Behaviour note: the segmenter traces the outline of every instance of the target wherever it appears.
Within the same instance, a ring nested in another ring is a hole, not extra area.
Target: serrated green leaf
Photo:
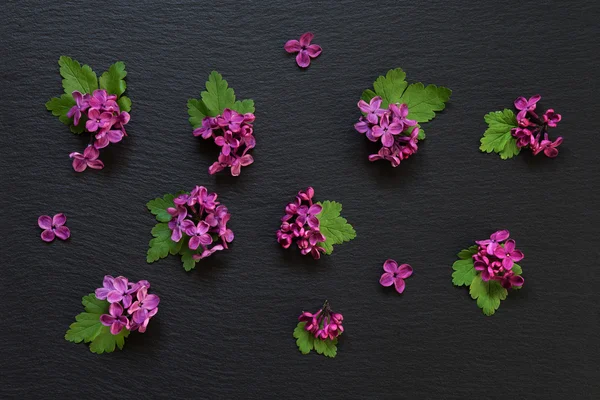
[[[149,248],[147,252],[147,262],[150,263],[166,257],[170,254],[178,254],[181,248],[181,239],[179,243],[171,240],[171,236],[172,232],[167,223],[158,223],[153,228],[151,232],[154,237],[149,243]]]
[[[477,245],[473,245],[467,249],[464,249],[460,251],[457,255],[461,260],[471,259],[473,255],[477,253],[478,251],[478,247]]]
[[[365,89],[367,90],[364,90],[361,96],[361,99],[368,103],[369,103],[371,99],[377,95],[374,91],[370,89]]]
[[[126,96],[122,96],[118,99],[117,103],[119,107],[120,111],[130,112],[131,108],[132,102],[130,98]]]
[[[452,267],[454,271],[452,274],[452,281],[455,286],[470,286],[473,280],[476,275],[476,271],[474,268],[474,263],[473,259],[462,259],[454,262]]]
[[[47,109],[47,110],[51,111],[53,115],[58,117],[60,121],[66,125],[72,125],[74,119],[67,117],[67,114],[72,107],[76,105],[76,103],[71,94],[63,94],[59,97],[52,98],[45,104]]]
[[[122,349],[124,344],[124,340],[130,333],[127,329],[123,329],[117,336],[110,333],[110,327],[104,326],[100,321],[101,314],[108,314],[109,306],[108,301],[97,299],[93,293],[83,297],[82,302],[86,311],[76,316],[76,322],[70,325],[69,329],[64,336],[66,340],[77,343],[84,342],[86,343],[91,342],[90,347],[90,351],[94,353],[100,354],[104,352],[110,352],[114,351],[115,347]]]
[[[173,200],[176,196],[172,194],[166,194],[161,198],[157,198],[148,202],[146,205],[149,211],[154,215],[159,222],[169,222],[172,216],[168,213],[167,208],[176,208]]]
[[[85,132],[85,126],[88,119],[86,115],[82,115],[80,119],[79,124],[76,126],[72,124],[70,127],[70,131],[75,134],[80,134],[84,132]]]
[[[511,129],[518,127],[516,117],[513,111],[509,109],[488,113],[484,118],[489,128],[484,132],[484,136],[480,140],[480,151],[489,153],[494,152],[499,153],[502,159],[507,159],[519,154],[520,150],[517,146],[517,142],[516,138],[512,136]]]
[[[351,240],[356,237],[356,233],[353,227],[349,224],[348,224],[346,219],[340,216],[342,206],[340,203],[331,201],[318,202],[324,208],[317,216],[320,222],[320,232],[326,237],[326,241],[318,244],[323,247],[324,247],[326,254],[331,254],[333,250],[333,245],[340,244]]]
[[[334,340],[328,339],[324,340],[318,339],[314,339],[314,348],[316,352],[332,358],[336,356],[337,352],[337,338],[333,339]]]
[[[94,90],[98,89],[98,80],[96,75],[88,65],[81,66],[79,62],[66,56],[59,57],[60,73],[63,78],[62,82],[65,93],[71,95],[73,91],[78,91],[82,93],[87,93],[91,94]]]
[[[314,343],[315,341],[314,336],[304,329],[306,322],[299,322],[295,329],[294,328],[293,337],[297,339],[296,342],[297,345],[302,354],[308,354],[314,347]]]
[[[522,267],[519,265],[515,263],[513,263],[512,271],[513,271],[515,275],[519,276],[522,275]]]
[[[181,254],[181,261],[182,259],[184,269],[188,272],[195,268],[197,261],[193,259],[193,255],[197,254],[197,252],[190,249],[189,248],[186,243],[181,249],[179,253]]]
[[[507,295],[507,290],[501,286],[499,282],[494,280],[490,280],[486,282],[482,280],[480,276],[476,275],[470,286],[470,294],[472,298],[477,300],[477,304],[482,310],[485,315],[492,316],[499,307],[501,300],[505,299]]]
[[[189,121],[193,128],[197,128],[202,125],[202,121],[205,117],[209,115],[210,112],[202,100],[194,99],[189,99],[187,105],[188,107]]]
[[[126,83],[124,80],[127,74],[124,62],[118,61],[111,65],[108,70],[101,75],[99,79],[99,85],[101,89],[105,89],[109,94],[120,96],[125,92],[126,88]]]
[[[396,68],[388,71],[386,76],[379,76],[373,85],[375,93],[382,98],[381,108],[387,108],[390,103],[396,103],[400,102],[402,96],[408,84],[405,79],[407,74],[400,68]],[[371,93],[367,93],[369,96]],[[366,90],[363,94],[365,95]]]
[[[241,114],[252,113],[256,112],[255,111],[254,101],[250,99],[246,99],[242,101],[237,100],[231,108]]]
[[[207,90],[201,93],[202,100],[209,112],[207,115],[213,117],[221,114],[224,109],[233,107],[235,100],[234,90],[228,87],[228,84],[217,71],[212,71],[206,84],[206,88]]]
[[[407,104],[409,111],[407,118],[415,120],[418,122],[427,122],[435,117],[435,112],[445,109],[445,104],[449,99],[452,92],[449,88],[439,87],[435,85],[428,85],[426,88],[421,82],[410,84],[401,95],[400,99],[396,102]]]

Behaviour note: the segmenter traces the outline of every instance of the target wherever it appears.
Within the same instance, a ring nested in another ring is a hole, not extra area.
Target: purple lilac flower
[[[558,148],[564,139],[560,136],[554,141],[549,140],[548,129],[556,127],[563,117],[559,114],[555,113],[554,109],[549,109],[539,118],[535,111],[538,102],[541,98],[540,94],[527,99],[524,97],[520,97],[515,100],[514,104],[519,112],[517,116],[518,127],[511,130],[512,135],[517,139],[517,147],[522,148],[529,147],[535,155],[543,152],[547,157],[552,158],[556,157],[559,153]]]
[[[256,141],[253,135],[253,129],[251,125],[255,118],[253,113],[242,114],[230,109],[225,109],[222,114],[216,117],[205,117],[202,122],[202,126],[193,131],[194,136],[200,136],[204,139],[208,139],[212,138],[221,149],[218,160],[209,167],[209,174],[213,175],[229,167],[232,176],[239,176],[241,171],[241,167],[251,165],[254,161],[253,157],[247,153],[256,146]]]
[[[382,146],[378,152],[368,156],[370,161],[385,160],[391,163],[393,167],[399,166],[402,160],[407,159],[418,151],[418,135],[420,131],[415,120],[411,120],[407,118],[409,112],[407,104],[390,104],[387,109],[380,109],[381,102],[381,98],[377,96],[372,99],[368,105],[364,100],[359,100],[358,107],[365,115],[360,117],[358,122],[354,126],[357,131],[366,135],[367,139],[373,142],[377,142],[381,141]]]
[[[231,215],[226,207],[218,202],[216,193],[209,193],[204,186],[196,186],[191,192],[182,194],[174,199],[175,207],[171,207],[166,210],[172,216],[168,224],[172,232],[171,239],[176,242],[187,239],[188,247],[196,252],[193,256],[196,260],[207,257],[220,250],[228,248],[228,244],[234,240],[234,233],[227,225],[230,219]]]
[[[399,265],[396,261],[392,259],[388,259],[383,263],[383,268],[385,272],[381,275],[380,282],[381,285],[387,287],[393,285],[398,293],[403,293],[405,286],[405,282],[404,280],[412,275],[413,271],[412,267],[408,264],[403,264]]]
[[[103,280],[103,287],[96,289],[95,296],[100,300],[106,300],[110,303],[109,310],[109,314],[104,314],[100,316],[100,322],[106,326],[110,326],[110,331],[113,335],[117,335],[124,329],[131,331],[137,330],[141,333],[145,332],[150,320],[158,311],[158,305],[160,301],[158,296],[147,292],[150,287],[150,283],[144,279],[134,283],[122,276],[115,278],[107,274]],[[132,302],[132,297],[136,297],[136,301]]]
[[[302,312],[298,319],[301,322],[306,322],[304,329],[312,334],[316,339],[325,340],[332,340],[341,335],[344,331],[342,314],[333,312],[327,300],[323,306],[323,307],[315,313],[313,314],[309,312]]]
[[[504,288],[519,287],[523,285],[524,279],[520,276],[515,274],[513,270],[514,263],[523,259],[524,255],[520,250],[516,250],[515,240],[509,239],[509,231],[505,230],[500,230],[491,235],[490,239],[475,241],[478,245],[478,252],[472,256],[474,263],[474,269],[479,272],[482,280],[485,281],[495,280],[501,283]]]
[[[51,218],[51,216],[43,215],[38,218],[38,225],[43,231],[41,235],[42,240],[46,242],[51,242],[57,237],[62,240],[67,240],[70,236],[70,231],[68,227],[64,226],[66,222],[66,216],[61,213],[55,215]]]
[[[101,160],[97,160],[99,153],[97,149],[101,149],[106,147],[111,143],[118,143],[126,136],[125,125],[130,121],[130,114],[124,111],[121,111],[117,103],[117,96],[108,94],[106,90],[102,89],[94,90],[93,95],[87,94],[82,94],[75,90],[72,95],[77,104],[69,110],[67,115],[74,118],[74,125],[79,125],[81,117],[85,114],[86,118],[85,127],[87,131],[93,134],[92,140],[82,155],[79,153],[71,153],[70,157],[74,158],[73,167],[77,172],[82,172],[88,167],[96,169],[102,169],[104,165]],[[90,147],[96,149],[95,153],[90,150]],[[88,151],[89,157],[85,155]]]
[[[314,259],[319,259],[321,255],[326,250],[318,244],[325,242],[326,238],[319,229],[320,225],[317,215],[322,211],[322,207],[318,204],[313,204],[314,190],[311,186],[304,191],[300,191],[294,201],[288,204],[285,209],[285,216],[281,218],[282,223],[276,235],[278,241],[283,248],[289,248],[295,239],[298,247],[303,255],[311,254]]]
[[[307,32],[302,35],[299,40],[288,40],[284,46],[285,51],[292,54],[297,52],[296,61],[298,66],[302,68],[307,68],[310,64],[311,58],[316,58],[321,54],[322,50],[320,46],[315,44],[311,44],[314,37],[314,33]]]

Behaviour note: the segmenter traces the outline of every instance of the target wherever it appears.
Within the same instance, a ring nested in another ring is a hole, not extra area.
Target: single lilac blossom
[[[362,112],[366,114],[366,118],[369,123],[373,124],[377,124],[381,115],[385,114],[386,110],[380,108],[382,101],[382,97],[376,96],[371,99],[369,103],[367,103],[361,99],[358,103],[358,107]]]
[[[74,170],[77,172],[82,172],[88,167],[94,169],[102,169],[104,166],[103,161],[99,160],[98,161],[99,153],[98,149],[93,146],[89,145],[85,149],[83,154],[76,152],[71,153],[69,157],[73,159],[72,165]]]
[[[89,107],[89,101],[90,97],[89,94],[83,94],[78,91],[72,92],[72,96],[76,103],[76,105],[71,108],[67,113],[67,117],[73,118],[73,122],[75,126],[78,126],[82,113],[86,111]]]
[[[70,231],[68,227],[64,226],[66,222],[66,217],[63,213],[55,214],[52,218],[49,216],[43,215],[38,218],[38,225],[43,231],[41,235],[42,240],[46,242],[51,242],[57,237],[62,240],[67,240],[70,236]]]
[[[507,240],[503,247],[497,247],[494,252],[494,255],[502,260],[502,265],[506,270],[510,270],[515,262],[521,261],[524,257],[524,254],[520,250],[516,250],[515,240]]]
[[[112,335],[116,335],[120,333],[123,328],[127,327],[128,323],[127,317],[123,315],[123,306],[118,303],[112,303],[109,307],[109,314],[104,314],[100,316],[100,322],[105,326],[110,326],[110,331]]]
[[[381,285],[387,287],[394,285],[397,292],[401,294],[404,290],[406,285],[404,280],[412,275],[413,271],[412,267],[408,264],[403,264],[399,265],[394,259],[389,259],[384,262],[383,267],[385,272],[381,275],[380,282]]]
[[[298,53],[296,57],[296,61],[299,67],[303,68],[307,68],[310,64],[310,59],[318,57],[321,53],[322,49],[319,45],[311,44],[314,37],[314,33],[307,32],[302,35],[299,40],[289,40],[284,46],[285,51],[289,53]]]
[[[159,297],[156,295],[147,293],[147,289],[145,286],[141,286],[137,293],[137,299],[129,308],[127,312],[133,316],[133,321],[139,324],[143,324],[146,319],[150,317],[150,313],[155,309],[156,309],[160,301]]]

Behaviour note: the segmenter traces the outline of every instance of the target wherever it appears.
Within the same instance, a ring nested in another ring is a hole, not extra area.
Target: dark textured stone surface
[[[172,2],[154,0],[141,2],[4,2],[0,31],[2,96],[0,150],[2,189],[1,370],[0,398],[126,398],[145,393],[154,398],[407,398],[599,398],[599,345],[598,156],[598,6],[588,2],[448,2],[444,1],[314,2],[270,1]],[[117,59],[127,62],[128,95],[134,101],[128,139],[102,153],[107,168],[76,175],[71,168],[67,153],[82,150],[87,140],[74,135],[44,108],[45,101],[61,92],[57,61],[64,53],[101,72]],[[447,109],[426,126],[428,137],[416,156],[396,169],[368,162],[366,140],[353,130],[359,95],[379,75],[398,65],[407,71],[409,80],[448,86],[455,92]],[[150,198],[197,184],[209,186],[231,210],[236,239],[232,250],[207,260],[187,274],[174,256],[148,266],[144,260],[153,220],[144,205]],[[132,334],[124,351],[98,356],[62,337],[81,307],[80,298],[97,286],[105,273],[150,280],[163,302],[146,335]],[[186,111],[186,98],[197,96],[212,69],[220,70],[239,96],[256,100],[256,164],[244,169],[240,179],[205,172],[216,155],[191,134]],[[451,266],[459,249],[499,228],[508,228],[527,257],[523,262],[526,288],[509,296],[494,317],[484,317],[464,289],[452,287]],[[558,159],[550,160],[523,155],[508,161],[477,151],[486,112],[510,106],[515,96],[542,93],[542,107],[553,107],[565,117],[556,132],[566,137]],[[319,262],[279,248],[273,237],[285,204],[298,189],[314,185],[319,199],[339,200],[359,236]],[[336,359],[299,354],[291,334],[301,309],[314,309],[326,298],[345,316],[346,330]],[[305,72],[282,49],[285,41],[311,29],[325,51]],[[403,297],[378,285],[382,262],[389,257],[415,266]],[[47,245],[40,240],[36,217],[64,211],[73,234],[70,241]]]

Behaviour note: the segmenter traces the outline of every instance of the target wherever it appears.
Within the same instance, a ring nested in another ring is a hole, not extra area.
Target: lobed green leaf
[[[500,305],[501,300],[504,300],[507,296],[507,290],[496,280],[483,281],[479,275],[474,277],[470,286],[470,294],[472,298],[477,300],[478,307],[482,309],[483,313],[488,316],[493,315]]]
[[[109,94],[113,94],[119,97],[125,92],[127,86],[124,79],[127,75],[124,62],[118,61],[110,66],[109,69],[102,74],[99,79],[99,84],[101,89],[105,89]],[[127,110],[121,110],[124,111],[129,111]]]
[[[333,201],[318,202],[323,208],[321,212],[316,216],[319,220],[321,233],[326,237],[326,241],[318,244],[323,247],[324,247],[326,254],[331,254],[333,250],[333,245],[340,244],[351,240],[356,237],[356,233],[353,227],[349,224],[348,224],[346,219],[340,216],[342,206],[340,203]]]
[[[62,82],[65,94],[71,95],[73,91],[78,91],[82,93],[87,93],[91,94],[94,90],[98,89],[98,78],[91,68],[87,65],[82,66],[78,61],[66,56],[59,57],[60,73],[63,78]]]
[[[480,151],[489,153],[494,152],[499,154],[502,159],[507,159],[519,154],[520,150],[518,147],[516,138],[512,136],[511,129],[518,127],[516,117],[513,111],[509,109],[501,111],[490,112],[484,117],[485,121],[488,125],[488,129],[484,132],[484,136],[480,140]]]

